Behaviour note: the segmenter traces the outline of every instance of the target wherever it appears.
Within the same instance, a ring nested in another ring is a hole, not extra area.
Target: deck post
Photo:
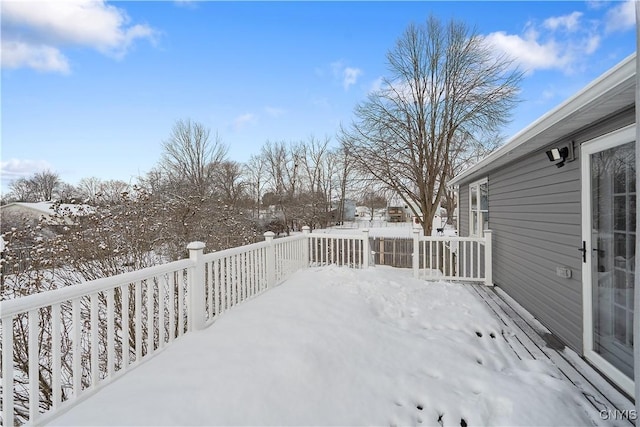
[[[419,278],[419,243],[420,235],[422,228],[413,228],[412,232],[413,238],[413,243],[412,264],[413,274],[414,278]]]
[[[304,246],[303,247],[303,252],[304,268],[308,267],[310,263],[309,245],[310,245],[309,241],[310,227],[308,226],[303,226],[302,229],[305,238],[303,241]]]
[[[485,286],[493,286],[492,271],[492,230],[484,230],[485,244],[485,251],[484,255],[485,267]]]
[[[206,245],[202,242],[196,241],[188,244],[187,248],[189,251],[189,258],[194,262],[194,266],[188,269],[188,299],[189,303],[188,322],[188,328],[190,331],[203,329],[205,325],[205,312],[206,308],[205,303],[205,265],[203,257],[203,251]]]
[[[275,258],[275,251],[273,243],[275,233],[268,231],[264,233],[265,240],[268,244],[266,251],[266,264],[267,284],[267,288],[273,287],[275,284],[276,271]]]
[[[362,268],[366,268],[365,269],[369,267],[370,248],[369,241],[369,230],[370,229],[366,228],[362,230],[363,234],[363,242],[362,249],[363,251]]]

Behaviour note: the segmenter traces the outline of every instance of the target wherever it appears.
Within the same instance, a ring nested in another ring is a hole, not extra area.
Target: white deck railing
[[[490,230],[485,230],[483,237],[431,236],[420,236],[420,229],[414,229],[413,236],[414,243],[413,256],[413,265],[414,277],[429,280],[446,280],[482,282],[489,286],[493,286],[492,277],[492,234]]]
[[[318,266],[334,264],[354,268],[367,268],[369,265],[369,260],[370,254],[368,229],[363,229],[361,234],[309,234],[309,263],[314,266]]]
[[[306,226],[302,234],[275,240],[272,232],[266,232],[264,242],[206,254],[202,242],[188,244],[189,258],[175,262],[20,298],[0,302],[2,334],[2,425],[43,423],[158,352],[188,331],[204,328],[233,306],[248,299],[285,280],[297,270],[305,267],[334,264],[357,268],[368,268],[370,255],[368,230],[356,235],[312,234]],[[414,234],[414,275],[418,277],[449,280],[470,280],[490,282],[491,232],[481,239],[452,237],[427,238]]]

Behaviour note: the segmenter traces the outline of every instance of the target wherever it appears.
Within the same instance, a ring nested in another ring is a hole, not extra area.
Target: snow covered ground
[[[445,425],[596,425],[599,417],[582,396],[549,361],[519,360],[501,335],[505,327],[473,291],[464,285],[425,282],[413,279],[410,271],[381,266],[362,271],[332,266],[300,271],[285,283],[231,310],[206,330],[188,334],[155,357],[109,385],[54,421],[54,425]]]

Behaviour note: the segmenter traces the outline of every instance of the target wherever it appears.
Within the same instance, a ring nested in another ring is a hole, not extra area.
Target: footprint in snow
[[[475,331],[476,336],[480,338],[483,337],[483,333],[479,331]],[[490,338],[494,339],[496,338],[496,334],[493,332],[492,332],[489,334]]]
[[[437,422],[440,426],[444,426],[444,418],[443,420],[444,415],[442,412],[438,417]],[[462,427],[466,427],[468,426],[467,421],[463,418],[461,418],[460,421],[460,426]]]

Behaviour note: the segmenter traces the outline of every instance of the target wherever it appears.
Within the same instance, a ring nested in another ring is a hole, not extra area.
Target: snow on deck
[[[231,310],[206,330],[188,334],[155,357],[115,381],[53,421],[53,425],[454,425],[597,425],[598,412],[588,405],[579,390],[564,379],[550,362],[543,360],[520,360],[500,334],[506,328],[470,287],[456,284],[430,283],[413,279],[410,271],[381,267],[358,270],[331,266],[300,271],[285,283]]]

